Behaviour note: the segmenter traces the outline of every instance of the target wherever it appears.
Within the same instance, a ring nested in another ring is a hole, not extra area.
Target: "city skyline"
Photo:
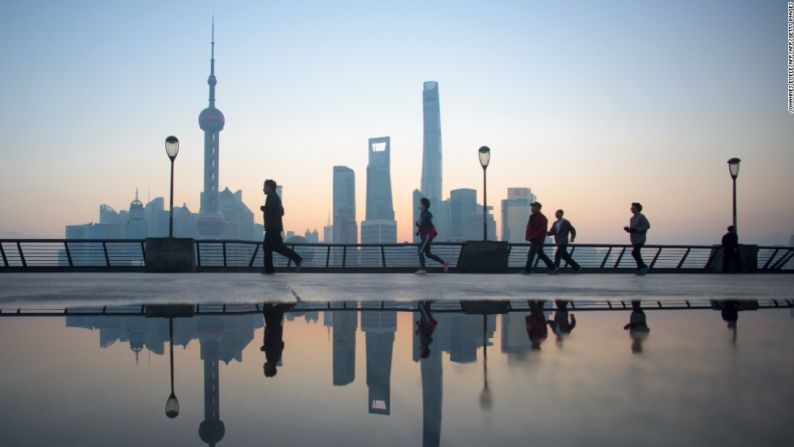
[[[100,202],[122,209],[137,187],[158,197],[167,195],[168,162],[162,151],[163,137],[174,133],[183,144],[176,162],[175,203],[197,210],[202,181],[202,137],[195,123],[206,65],[206,36],[212,13],[216,13],[223,103],[230,121],[224,129],[224,157],[218,177],[233,190],[244,190],[247,208],[258,209],[262,179],[272,177],[290,190],[284,224],[297,231],[323,227],[330,209],[331,166],[344,165],[362,173],[367,162],[359,149],[368,135],[390,135],[395,152],[392,162],[394,208],[399,241],[412,240],[412,194],[421,179],[423,100],[419,92],[429,79],[444,86],[444,189],[476,188],[481,198],[481,171],[476,160],[476,148],[485,144],[493,149],[488,200],[501,227],[499,204],[509,187],[532,187],[547,210],[563,207],[580,232],[580,242],[624,242],[629,202],[642,201],[654,226],[648,240],[661,243],[715,242],[730,220],[730,181],[724,161],[735,155],[744,160],[739,178],[739,227],[743,241],[784,244],[794,230],[794,212],[785,203],[794,181],[788,174],[794,158],[788,145],[794,133],[785,110],[785,2],[751,5],[714,3],[649,5],[542,5],[505,2],[494,8],[465,3],[453,11],[449,3],[428,6],[428,18],[414,18],[411,6],[366,6],[326,24],[330,6],[309,4],[226,7],[201,2],[191,12],[172,4],[156,15],[144,6],[103,6],[67,8],[56,3],[42,11],[13,1],[1,20],[8,79],[1,88],[8,104],[0,124],[6,161],[0,169],[0,236],[60,237],[67,223],[93,221]],[[362,75],[362,56],[379,50],[385,58]],[[363,222],[364,178],[358,177],[356,222]],[[409,38],[404,31],[428,24],[434,16],[439,28]],[[432,54],[414,55],[428,43],[438,44]],[[75,48],[81,48],[79,59],[62,59]],[[638,25],[651,15],[656,19],[650,29]],[[51,30],[59,40],[35,33],[42,28]],[[168,27],[172,16],[180,16],[180,28]],[[582,49],[578,35],[588,35],[590,45]],[[374,26],[369,19],[384,16],[389,19]],[[632,36],[645,35],[641,45]]]

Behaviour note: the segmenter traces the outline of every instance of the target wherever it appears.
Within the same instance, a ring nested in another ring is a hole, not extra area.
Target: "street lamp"
[[[174,162],[179,150],[179,140],[173,135],[167,137],[165,141],[165,149],[170,160],[171,164],[170,189],[170,208],[169,231],[169,238],[173,238],[173,188],[174,166]]]
[[[169,318],[170,355],[170,370],[171,392],[169,397],[166,402],[165,413],[168,418],[176,418],[179,413],[179,403],[174,391],[174,369],[173,346],[173,318]]]
[[[487,240],[487,192],[486,171],[490,161],[490,148],[486,146],[481,146],[478,153],[480,163],[483,169],[483,241]]]
[[[734,230],[738,235],[737,218],[737,205],[736,182],[739,172],[740,164],[741,160],[737,157],[733,157],[727,161],[730,175],[731,175],[733,186],[733,224]]]

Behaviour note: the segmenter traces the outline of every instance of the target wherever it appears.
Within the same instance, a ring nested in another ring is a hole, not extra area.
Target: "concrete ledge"
[[[195,244],[193,238],[147,238],[145,241],[145,272],[195,272]]]
[[[508,269],[509,246],[507,242],[497,241],[467,241],[462,246],[457,268],[457,272],[468,273],[506,273]]]

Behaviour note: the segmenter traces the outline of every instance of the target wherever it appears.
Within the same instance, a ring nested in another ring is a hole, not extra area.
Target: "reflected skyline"
[[[422,412],[413,419],[423,446],[436,446],[449,443],[442,420],[460,399],[476,404],[485,378],[489,401],[487,406],[477,405],[480,410],[499,413],[510,397],[504,392],[519,383],[505,380],[505,372],[513,374],[570,357],[569,350],[582,357],[581,342],[591,337],[619,339],[624,325],[593,325],[591,321],[629,319],[628,332],[641,331],[655,321],[654,341],[677,336],[668,326],[679,324],[677,315],[685,317],[694,316],[708,323],[713,335],[724,334],[725,324],[722,313],[705,310],[683,311],[653,311],[649,319],[642,307],[653,308],[653,303],[640,303],[628,309],[608,312],[587,312],[587,303],[576,303],[577,315],[572,317],[569,302],[558,300],[552,303],[529,302],[533,308],[508,312],[497,319],[495,315],[469,315],[449,311],[442,302],[436,310],[429,303],[424,310],[421,303],[411,312],[392,310],[327,310],[323,312],[323,325],[318,325],[318,313],[281,307],[285,317],[274,320],[284,325],[282,350],[286,358],[301,356],[290,351],[317,345],[318,341],[325,340],[331,359],[320,354],[312,375],[317,385],[302,384],[318,390],[342,387],[343,395],[355,396],[362,385],[366,388],[367,414],[395,416],[394,421],[404,421],[412,416],[404,405],[414,399]],[[223,369],[234,363],[261,365],[261,358],[244,360],[244,351],[250,347],[257,351],[256,332],[264,326],[261,312],[243,315],[206,315],[174,319],[174,343],[186,349],[197,339],[200,349],[200,369],[202,373],[203,419],[198,425],[198,436],[208,445],[216,445],[228,435],[234,424],[221,416],[224,407],[221,393]],[[143,350],[164,356],[168,330],[167,319],[123,316],[72,316],[64,318],[66,329],[96,329],[101,351],[122,342],[137,359]],[[525,323],[533,313],[532,321],[544,321],[555,337],[564,337],[565,341],[532,351],[532,337],[538,337]],[[651,343],[632,334],[632,353],[643,352],[646,362],[664,350],[664,343]],[[447,397],[444,392],[445,382],[461,375],[462,367],[477,385],[472,384]],[[193,363],[180,360],[176,380],[181,396],[197,392],[180,383]],[[275,392],[298,371],[296,363],[289,371],[279,375],[269,392]],[[487,372],[484,356],[476,353],[485,346],[495,344],[501,348],[488,354]],[[364,359],[356,359],[356,339],[364,336]],[[366,368],[366,381],[355,384],[355,368]],[[619,343],[608,343],[610,356],[624,352]],[[311,329],[313,335],[307,339],[289,342],[290,338]],[[758,309],[758,302],[741,303],[741,310]],[[322,370],[331,370],[332,384],[322,379]],[[405,382],[404,375],[412,369],[416,382]],[[780,314],[790,323],[788,312],[765,311]],[[758,312],[744,312],[743,321]],[[454,415],[450,427],[460,427]],[[754,331],[764,330],[762,325],[754,324]],[[432,327],[432,331],[421,331],[423,325]],[[270,335],[263,331],[265,343]],[[236,389],[233,381],[225,385]],[[417,388],[405,387],[410,383]]]

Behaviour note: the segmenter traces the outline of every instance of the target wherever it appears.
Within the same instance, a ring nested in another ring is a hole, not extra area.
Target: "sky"
[[[786,1],[555,2],[551,1],[404,1],[132,2],[5,0],[0,5],[0,96],[5,104],[0,114],[0,237],[64,237],[64,225],[98,221],[99,203],[126,210],[138,187],[142,198],[168,196],[169,163],[162,144],[166,135],[177,135],[181,142],[175,177],[175,202],[198,212],[203,168],[203,136],[196,117],[207,106],[211,19],[215,14],[217,105],[227,117],[220,139],[220,188],[242,189],[244,202],[255,212],[262,203],[261,181],[272,177],[284,186],[285,226],[296,232],[323,227],[331,209],[332,166],[345,164],[356,172],[358,220],[365,218],[367,138],[389,135],[392,143],[391,174],[399,241],[412,237],[411,191],[420,185],[422,145],[422,82],[439,81],[443,151],[443,189],[477,188],[481,195],[482,172],[475,154],[482,144],[493,150],[488,175],[489,204],[495,205],[497,226],[507,187],[531,187],[549,215],[562,207],[579,232],[578,242],[624,242],[630,202],[641,201],[652,225],[648,243],[716,243],[731,220],[731,181],[725,162],[734,155],[743,159],[738,182],[739,235],[745,243],[786,244],[794,233],[792,119],[786,108]]]

